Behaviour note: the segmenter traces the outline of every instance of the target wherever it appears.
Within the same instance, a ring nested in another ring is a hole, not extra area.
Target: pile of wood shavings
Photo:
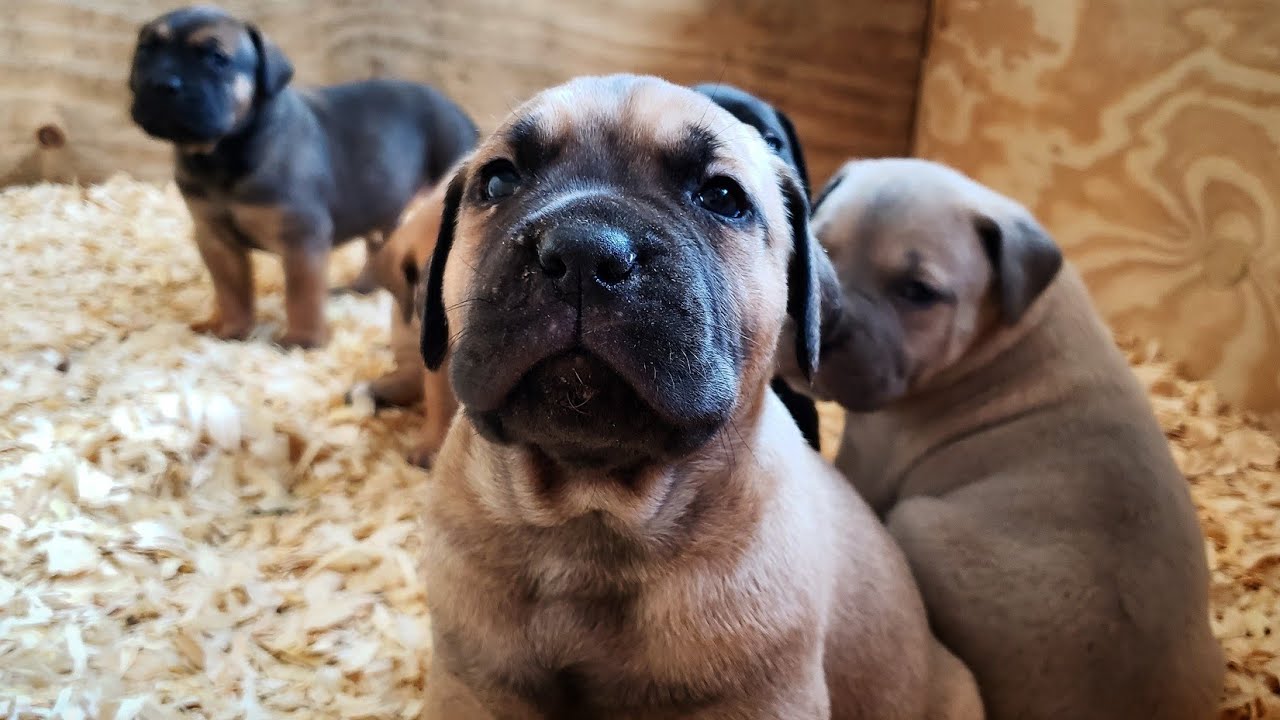
[[[1181,378],[1172,364],[1161,360],[1155,344],[1121,339],[1121,345],[1148,390],[1158,419],[1170,440],[1177,463],[1189,480],[1207,538],[1206,547],[1212,570],[1213,628],[1227,652],[1228,674],[1221,719],[1272,718],[1280,717],[1280,443],[1258,418],[1227,408],[1208,382],[1192,382]]]
[[[414,717],[429,648],[424,591],[417,577],[416,486],[426,478],[402,462],[417,417],[344,405],[346,389],[387,369],[387,298],[337,297],[328,306],[335,338],[323,352],[281,351],[267,341],[282,322],[282,274],[276,258],[256,258],[262,325],[249,343],[225,343],[190,333],[186,324],[208,312],[211,288],[190,238],[190,222],[175,191],[119,179],[88,189],[47,185],[0,194],[0,473],[0,717],[117,718]],[[354,275],[362,250],[354,246],[335,260],[334,281]]]
[[[387,369],[387,298],[337,297],[328,306],[335,337],[325,350],[282,352],[268,343],[283,319],[279,262],[256,258],[262,324],[249,343],[224,343],[191,334],[185,324],[207,312],[210,288],[189,236],[190,222],[174,190],[116,179],[95,188],[41,186],[0,193],[0,582],[0,718],[388,718],[416,716],[429,647],[425,594],[414,567],[420,550],[414,487],[428,479],[403,462],[418,416],[343,405],[346,389]],[[1208,385],[1184,381],[1145,344],[1126,342],[1200,506],[1214,568],[1215,627],[1232,661],[1223,718],[1264,718],[1280,714],[1280,650],[1274,632],[1280,590],[1280,485],[1276,443],[1254,419],[1223,409]],[[335,283],[356,271],[360,249],[348,248],[334,262]],[[828,451],[841,417],[826,407]]]

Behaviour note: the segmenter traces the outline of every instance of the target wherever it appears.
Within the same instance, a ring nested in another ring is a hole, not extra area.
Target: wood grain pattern
[[[579,75],[624,71],[654,73],[682,83],[720,80],[740,85],[785,107],[805,140],[816,182],[821,182],[846,156],[900,154],[908,151],[928,0],[805,0],[791,4],[760,0],[408,0],[328,0],[230,0],[222,6],[257,23],[285,49],[297,67],[300,84],[326,83],[382,75],[406,77],[436,84],[463,104],[484,128],[490,127],[516,103],[545,86]],[[0,185],[44,179],[94,181],[120,168],[147,180],[167,177],[167,151],[132,127],[127,117],[126,68],[138,25],[176,5],[172,0],[11,0],[0,21]],[[36,137],[41,127],[58,128],[65,142],[40,144]]]
[[[1159,339],[1192,376],[1211,378],[1224,397],[1251,409],[1280,412],[1280,18],[1273,0],[939,0],[933,16],[932,39],[925,66],[915,152],[951,164],[1030,205],[1083,271],[1100,308],[1116,328]]]

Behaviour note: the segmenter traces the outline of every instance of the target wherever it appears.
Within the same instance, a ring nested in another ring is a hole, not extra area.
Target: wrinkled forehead
[[[729,173],[745,184],[770,166],[770,151],[755,131],[699,93],[655,78],[583,78],[541,93],[518,109],[491,138],[482,156],[508,150],[515,152],[518,165],[534,165],[551,160],[565,152],[595,155],[595,161],[616,162],[651,161],[675,170],[696,168]]]
[[[814,231],[828,249],[833,261],[843,268],[864,268],[896,273],[916,270],[939,281],[946,281],[955,273],[983,258],[973,222],[973,213],[961,197],[940,187],[927,188],[899,179],[886,177],[870,183],[859,183],[856,178],[848,179],[835,189],[819,208],[814,218]]]

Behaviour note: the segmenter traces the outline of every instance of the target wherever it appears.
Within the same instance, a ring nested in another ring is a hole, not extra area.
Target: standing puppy
[[[771,149],[791,165],[801,182],[805,197],[809,196],[809,179],[801,145],[792,123],[784,113],[758,98],[738,88],[720,83],[695,85],[694,90],[707,96],[738,119],[757,130]],[[775,377],[770,385],[789,411],[808,443],[816,450],[820,450],[820,421],[816,405],[810,397],[791,388],[784,378]]]
[[[847,163],[818,198],[813,231],[827,247],[838,278],[824,268],[823,350],[814,390],[851,410],[836,464],[882,517],[908,556],[939,638],[974,671],[989,715],[993,720],[1207,720],[1213,716],[1223,681],[1223,658],[1209,626],[1207,567],[1202,536],[1186,485],[1137,381],[1056,245],[1024,208],[948,168],[919,160],[876,160]]]
[[[418,442],[409,454],[408,461],[421,467],[428,467],[441,446],[449,423],[457,409],[457,402],[448,383],[447,364],[437,370],[424,369],[420,346],[421,330],[420,283],[439,235],[448,178],[454,174],[450,170],[442,183],[414,199],[406,210],[402,222],[391,234],[387,241],[370,256],[365,269],[372,285],[387,290],[393,298],[390,321],[392,349],[396,368],[352,392],[368,392],[376,407],[403,407],[421,403],[425,418]]]
[[[755,133],[701,95],[654,78],[615,76],[577,80],[542,93],[515,111],[449,184],[441,235],[427,275],[422,353],[432,368],[449,355],[451,380],[463,409],[452,425],[428,486],[425,560],[433,638],[425,718],[779,719],[981,718],[971,677],[932,637],[902,554],[850,486],[808,446],[768,387],[780,328],[788,312],[801,330],[800,356],[817,361],[817,299],[804,193],[792,170]]]
[[[324,313],[329,255],[333,246],[372,232],[389,233],[412,195],[431,183],[476,142],[476,126],[453,102],[427,86],[391,80],[370,80],[298,92],[289,87],[294,69],[278,48],[253,27],[213,7],[176,9],[141,28],[130,77],[133,119],[146,133],[175,145],[175,180],[193,216],[196,242],[213,281],[216,302],[212,316],[192,328],[225,339],[242,339],[254,323],[254,297],[249,251],[256,248],[283,256],[288,330],[279,341],[284,346],[316,347],[328,341]]]

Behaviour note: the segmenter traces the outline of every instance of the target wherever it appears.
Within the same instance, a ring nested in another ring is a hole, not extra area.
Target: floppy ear
[[[844,179],[847,171],[845,166],[837,170],[821,189],[812,202],[811,212],[815,212],[822,203],[828,198],[830,194]]]
[[[257,53],[257,62],[255,76],[255,101],[260,102],[276,95],[290,82],[294,74],[294,68],[278,46],[265,37],[255,25],[249,24],[246,29]]]
[[[1063,255],[1049,234],[1031,217],[1020,217],[1002,220],[980,214],[975,220],[976,228],[993,267],[1003,322],[1013,325],[1056,277],[1063,264]]]
[[[466,181],[466,169],[460,169],[451,180],[446,193],[437,243],[427,269],[420,347],[427,369],[434,371],[440,368],[447,354],[449,343],[449,330],[443,296],[443,280],[446,263],[452,244],[463,191]]]
[[[806,198],[811,197],[811,190],[809,176],[802,148],[796,131],[793,124],[788,116],[780,110],[774,109],[778,121],[785,133],[804,194]]]
[[[794,322],[796,343],[795,351],[798,365],[806,380],[811,382],[818,366],[821,328],[820,293],[815,263],[817,254],[822,252],[810,230],[808,201],[799,183],[790,175],[781,175],[780,180],[786,209],[789,215],[792,239],[792,252],[788,268],[788,291],[787,312]]]

